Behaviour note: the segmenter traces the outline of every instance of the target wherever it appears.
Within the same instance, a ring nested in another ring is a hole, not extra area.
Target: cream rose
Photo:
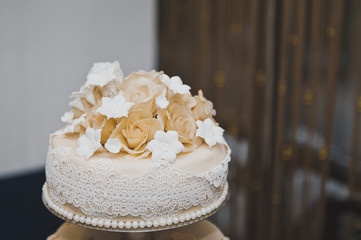
[[[172,95],[171,100],[173,102],[177,102],[183,105],[184,105],[190,109],[191,109],[195,107],[197,102],[196,101],[194,97],[193,97],[189,94],[174,94],[176,95]]]
[[[158,113],[162,120],[166,131],[171,131],[169,130],[177,131],[179,136],[179,141],[183,143],[192,143],[195,136],[196,129],[196,125],[194,117],[192,112],[189,107],[185,104],[181,95],[177,94],[172,97],[166,110],[159,110]]]
[[[116,119],[112,118],[108,119],[104,116],[103,115],[96,112],[96,111],[93,110],[88,113],[86,125],[84,125],[85,128],[89,126],[95,129],[102,129],[101,134],[101,144],[105,144],[108,139],[115,128],[117,124],[117,123]]]
[[[198,96],[195,97],[196,103],[195,107],[192,110],[194,116],[196,120],[202,120],[202,121],[208,118],[212,118],[213,104],[213,103],[205,98],[201,89],[198,92]]]
[[[147,143],[154,138],[155,132],[159,130],[163,130],[163,127],[160,121],[156,118],[154,118],[151,112],[142,110],[140,108],[130,111],[127,118],[122,118],[109,138],[117,138],[120,142],[122,147],[122,151],[132,154],[140,154],[145,152]]]
[[[125,98],[129,101],[138,104],[136,103],[146,102],[153,98],[162,94],[166,92],[166,86],[160,82],[160,76],[161,73],[153,71],[151,72],[134,72],[130,74],[127,78],[123,80],[122,84],[121,89],[124,93]]]

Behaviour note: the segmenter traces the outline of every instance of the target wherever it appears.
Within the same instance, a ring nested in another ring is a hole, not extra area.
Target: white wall
[[[77,91],[86,79],[86,75],[94,62],[119,60],[121,67],[126,75],[131,71],[140,69],[149,70],[155,68],[155,2],[147,0],[97,0],[54,1],[44,0],[28,0],[24,1],[0,0],[0,137],[0,178],[12,174],[41,167],[45,164],[49,134],[64,125],[59,118],[65,111],[69,110],[68,104],[71,91]]]

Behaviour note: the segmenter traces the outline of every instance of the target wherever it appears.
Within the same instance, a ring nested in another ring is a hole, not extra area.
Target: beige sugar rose
[[[186,144],[191,144],[195,136],[196,129],[197,129],[194,117],[192,112],[190,108],[186,104],[182,96],[177,94],[171,98],[168,106],[166,110],[161,109],[157,112],[163,122],[166,131],[171,131],[169,130],[177,131],[179,136],[179,141]]]
[[[153,98],[162,94],[167,90],[165,85],[161,83],[160,78],[161,73],[153,71],[151,72],[135,72],[131,73],[128,77],[123,80],[121,89],[125,98],[129,101],[138,104],[136,103],[146,102]]]
[[[205,98],[201,89],[198,92],[198,96],[195,97],[196,101],[196,105],[195,106],[192,110],[194,116],[196,120],[200,120],[203,121],[208,118],[212,118],[213,104],[213,103]]]
[[[104,145],[110,136],[112,132],[115,128],[117,123],[117,120],[113,118],[108,119],[104,116],[93,109],[93,110],[88,113],[86,121],[84,124],[84,127],[91,127],[95,129],[102,129],[101,134],[101,144],[103,144]]]
[[[130,111],[127,118],[122,118],[109,138],[117,138],[120,142],[122,147],[121,151],[124,151],[131,154],[140,154],[145,153],[147,143],[153,139],[156,131],[164,129],[161,123],[158,119],[153,117],[152,113],[149,111],[145,111],[140,108],[135,109]]]
[[[110,134],[109,132],[115,128],[114,125],[115,119],[110,119],[108,120],[103,116],[96,112],[96,110],[102,103],[102,97],[113,97],[120,92],[120,81],[114,80],[109,82],[102,87],[98,86],[83,86],[80,91],[72,93],[73,100],[70,104],[75,119],[80,118],[85,112],[87,115],[83,122],[74,128],[74,133],[84,133],[86,128],[89,126],[96,129],[102,129],[102,138],[101,142],[103,145],[105,140],[106,141]]]
[[[176,95],[172,95],[171,100],[173,102],[177,102],[184,105],[190,109],[194,108],[196,105],[196,99],[189,94],[174,94]]]

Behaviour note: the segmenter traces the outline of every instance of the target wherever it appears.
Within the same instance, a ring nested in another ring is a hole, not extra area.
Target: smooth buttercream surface
[[[74,134],[69,134],[65,135],[53,135],[51,140],[52,148],[63,147],[70,147],[71,150],[68,161],[77,166],[86,166],[89,161],[100,161],[103,159],[110,159],[114,165],[114,170],[118,172],[119,174],[129,176],[129,177],[140,176],[146,173],[154,164],[151,158],[149,157],[141,159],[137,159],[123,153],[114,154],[104,150],[98,150],[89,160],[76,154],[75,151],[78,145],[77,140],[77,136]],[[217,144],[211,148],[205,143],[191,153],[178,154],[174,164],[175,167],[185,172],[188,172],[194,174],[199,174],[211,170],[219,165],[223,161],[227,154],[227,147],[222,144]]]

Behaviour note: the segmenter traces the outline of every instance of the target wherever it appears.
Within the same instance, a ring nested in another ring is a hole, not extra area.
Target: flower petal
[[[105,147],[109,152],[114,153],[119,153],[121,148],[121,144],[119,140],[116,138],[109,138],[105,144]]]
[[[110,81],[115,80],[122,81],[123,77],[123,73],[120,68],[119,66],[119,62],[115,62],[111,63],[109,62],[105,62],[103,63],[95,63],[91,69],[87,77],[87,80],[86,85],[94,85],[102,87]]]
[[[118,95],[113,98],[105,97],[102,98],[102,104],[96,111],[100,113],[108,118],[116,118],[127,117],[130,109],[134,104],[134,103],[127,102],[126,100],[120,92]]]

